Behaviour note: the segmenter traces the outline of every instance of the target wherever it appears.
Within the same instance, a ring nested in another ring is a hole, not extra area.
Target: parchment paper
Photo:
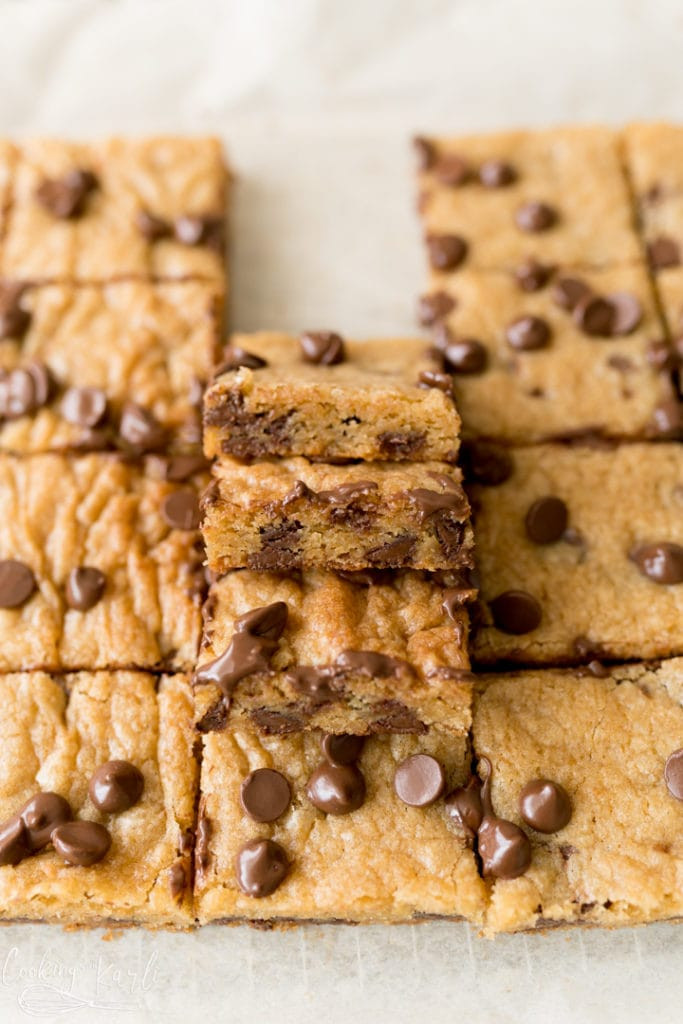
[[[408,137],[417,130],[480,130],[577,120],[619,122],[635,116],[683,119],[683,7],[675,0],[460,0],[272,0],[0,0],[0,133],[87,136],[117,132],[215,132],[223,136],[239,177],[233,217],[233,323],[238,329],[332,327],[350,334],[412,332],[414,301],[423,276],[414,206]],[[279,934],[211,927],[190,936],[130,931],[107,943],[100,932],[65,933],[49,926],[12,926],[0,929],[0,1020],[147,1021],[244,1021],[310,1024],[373,1020],[514,1024],[536,1022],[677,1021],[681,1019],[683,931],[673,924],[619,932],[571,931],[484,941],[465,925],[435,923],[410,928],[303,928]]]

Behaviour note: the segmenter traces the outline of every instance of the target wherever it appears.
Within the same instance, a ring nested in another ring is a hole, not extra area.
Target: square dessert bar
[[[95,286],[53,285],[24,288],[7,284],[0,288],[0,448],[22,453],[70,449],[98,449],[117,446],[135,452],[159,449],[199,450],[201,443],[201,395],[219,353],[221,326],[221,297],[219,289],[203,282],[155,284],[138,281]]]
[[[571,923],[614,926],[681,917],[683,913],[683,749],[683,659],[676,659],[651,666],[640,664],[616,667],[596,677],[585,671],[526,671],[515,675],[483,677],[474,710],[473,745],[482,779],[488,774],[485,757],[491,765],[491,810],[496,819],[513,824],[517,856],[496,859],[491,824],[485,829],[482,861],[490,893],[485,924],[488,933],[542,928]],[[526,843],[514,827],[523,829]],[[481,830],[477,847],[482,855]]]
[[[336,716],[335,704],[357,698],[369,705],[366,717],[378,727],[413,719],[416,712],[426,721],[444,714],[443,688],[452,683],[449,700],[458,716],[463,702],[469,707],[468,684],[456,685],[469,667],[467,652],[467,616],[461,604],[473,595],[457,578],[427,578],[414,571],[344,574],[313,570],[290,576],[238,569],[213,582],[204,610],[204,635],[194,679],[200,726],[206,731],[225,721],[227,706],[237,688],[243,713],[250,721],[279,730],[301,727],[306,720],[332,728]],[[279,715],[263,714],[263,709],[277,702]]]
[[[674,437],[683,434],[674,413],[675,403],[670,364],[671,347],[663,337],[663,330],[647,271],[642,264],[579,272],[563,268],[537,276],[520,277],[505,271],[464,270],[450,279],[444,274],[433,274],[432,291],[420,300],[424,322],[434,327],[435,342],[443,361],[442,369],[452,373],[456,403],[463,422],[463,436],[490,438],[521,444],[584,433],[617,438]]]
[[[342,458],[388,461],[456,461],[460,421],[453,402],[450,378],[441,372],[426,343],[417,339],[385,339],[362,342],[346,341],[330,331],[303,335],[300,339],[283,334],[265,333],[235,336],[226,353],[226,362],[204,396],[204,445],[207,456],[229,454],[243,459],[265,456],[305,456],[327,462]]]
[[[471,569],[473,541],[469,520],[469,507],[457,468],[441,463],[369,463],[339,466],[312,463],[305,459],[263,460],[246,465],[225,457],[213,467],[214,478],[202,500],[203,518],[202,525],[210,570],[221,572],[240,567],[279,571],[303,568],[329,568],[356,570],[370,568]]]
[[[517,131],[478,136],[418,139],[420,208],[430,265],[436,271],[453,271],[461,268],[513,270],[531,259],[546,264],[585,269],[635,262],[640,258],[640,246],[635,227],[619,134],[602,127],[561,128],[543,131]]]
[[[186,677],[124,672],[86,672],[57,678],[40,672],[4,676],[0,712],[0,742],[3,752],[0,780],[0,918],[42,921],[70,925],[120,923],[184,927],[192,925],[191,858],[198,764],[193,755],[192,698]]]
[[[158,137],[135,140],[117,138],[86,144],[55,140],[31,140],[15,147],[6,229],[0,249],[0,277],[28,281],[108,281],[120,277],[177,278],[196,277],[224,281],[223,256],[227,175],[219,141],[213,138]]]
[[[613,448],[548,445],[494,454],[473,450],[471,472],[481,480],[471,490],[480,585],[480,619],[474,642],[475,659],[484,665],[502,661],[554,664],[592,659],[618,660],[665,657],[683,653],[683,446],[673,443],[623,445]]]
[[[198,479],[177,480],[188,469],[187,460],[149,460],[146,467],[109,454],[68,457],[50,453],[21,459],[0,454],[0,671],[123,668],[190,669],[194,663],[199,643],[204,575],[203,550],[198,529]]]
[[[340,712],[336,734],[319,728],[287,733],[265,733],[240,721],[204,735],[196,851],[195,908],[199,923],[248,921],[266,926],[301,921],[389,923],[436,917],[483,920],[485,884],[479,876],[471,845],[450,816],[448,795],[467,780],[470,763],[468,732],[439,723],[388,730],[364,738],[354,732],[355,719]]]

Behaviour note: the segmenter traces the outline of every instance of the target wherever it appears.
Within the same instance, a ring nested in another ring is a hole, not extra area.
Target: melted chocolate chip
[[[518,287],[523,291],[529,293],[536,292],[544,288],[550,279],[554,271],[552,266],[544,265],[533,259],[531,259],[518,266],[513,273]]]
[[[243,781],[240,788],[240,798],[241,804],[246,813],[254,820],[262,823],[276,821],[287,809],[291,801],[291,790],[287,779],[278,771],[267,768],[260,768],[251,772]]]
[[[89,795],[92,802],[100,811],[110,814],[123,812],[134,806],[141,798],[144,788],[144,776],[136,766],[125,760],[111,760],[99,766],[92,775],[89,785]]]
[[[289,871],[290,865],[285,851],[280,844],[268,839],[261,839],[248,842],[241,847],[235,859],[235,866],[237,883],[242,892],[253,898],[264,898],[271,894],[281,885]]]
[[[215,376],[241,368],[246,368],[254,370],[266,367],[268,365],[266,360],[236,345],[229,345],[224,351],[224,361],[215,372]]]
[[[528,838],[522,830],[512,822],[498,817],[493,812],[490,793],[492,769],[489,759],[482,756],[481,761],[486,765],[487,775],[481,790],[483,817],[477,833],[479,855],[481,859],[483,875],[504,879],[513,879],[525,873],[531,863],[531,845]]]
[[[285,602],[276,602],[270,605],[248,612],[235,620],[235,632],[226,650],[217,658],[199,668],[194,674],[194,685],[216,684],[225,695],[229,699],[235,686],[242,678],[255,673],[265,672],[269,669],[270,659],[277,647],[277,643],[287,623],[288,610]]]
[[[21,561],[13,560],[2,560],[0,564],[0,608],[18,608],[29,599],[36,589],[37,584],[32,570]]]
[[[510,347],[518,351],[533,351],[547,347],[551,334],[550,329],[546,321],[536,316],[527,315],[517,319],[508,325],[505,332],[505,337]]]
[[[31,320],[31,314],[22,304],[23,297],[25,290],[24,286],[6,283],[0,283],[0,340],[11,338],[18,340],[23,338],[29,327]]]
[[[106,576],[99,570],[93,567],[82,566],[72,569],[69,574],[65,588],[65,597],[67,605],[74,610],[87,611],[96,605],[102,598],[106,585]]]
[[[90,387],[71,388],[66,391],[62,399],[60,410],[62,418],[75,425],[92,428],[98,425],[104,420],[107,410],[107,399],[106,394],[102,389]]]
[[[327,814],[334,815],[342,815],[350,813],[361,807],[365,799],[366,789],[364,777],[355,764],[341,764],[325,760],[319,765],[308,780],[306,791],[307,797],[315,807]]]
[[[656,583],[666,585],[677,584],[683,582],[683,547],[672,542],[657,542],[635,546],[629,553],[629,558],[637,567],[642,575]]]
[[[653,411],[651,428],[656,437],[675,439],[679,438],[683,433],[683,405],[674,398],[663,400]]]
[[[528,509],[525,519],[525,527],[527,535],[534,543],[543,545],[553,543],[561,539],[565,532],[568,522],[568,511],[565,503],[560,498],[553,496],[548,496],[536,500]]]
[[[394,777],[394,787],[397,795],[406,804],[417,807],[426,807],[435,802],[443,793],[446,782],[444,769],[438,760],[427,754],[415,754],[405,759],[398,765]]]
[[[88,867],[100,861],[105,857],[111,846],[111,836],[109,832],[103,825],[90,821],[78,820],[59,825],[52,831],[51,839],[56,851],[71,865]]]
[[[551,780],[540,778],[531,781],[525,785],[521,792],[519,803],[521,817],[528,825],[537,831],[546,834],[554,833],[564,828],[571,821],[572,811],[570,799],[565,789],[559,784]]]
[[[377,437],[380,452],[385,458],[393,460],[408,460],[417,454],[424,446],[426,435],[422,432],[400,432],[382,432]]]
[[[163,447],[166,440],[166,432],[151,411],[136,403],[128,402],[123,409],[119,426],[119,433],[123,441],[135,452],[140,454]]]
[[[305,332],[300,338],[300,344],[303,359],[307,362],[319,365],[336,365],[344,361],[346,357],[344,342],[339,334],[328,331],[320,331],[318,332]]]
[[[574,307],[572,313],[573,318],[579,328],[586,334],[593,336],[609,337],[613,334],[616,317],[616,311],[614,305],[607,299],[588,292]]]
[[[431,326],[445,319],[456,307],[456,302],[453,297],[442,291],[438,291],[433,293],[424,295],[420,297],[418,307],[418,320],[421,325],[426,326]]]
[[[418,385],[429,388],[436,388],[448,394],[452,394],[452,388],[453,384],[451,376],[449,374],[431,370],[420,371],[418,379]]]
[[[330,763],[341,765],[348,765],[358,760],[362,753],[365,741],[363,736],[344,734],[323,734],[321,741],[321,749],[324,756]]]
[[[192,247],[202,245],[220,252],[223,247],[223,224],[221,218],[208,215],[196,215],[194,216],[183,216],[176,219],[173,225],[174,238],[182,244]]]
[[[304,696],[315,706],[333,701],[337,696],[337,691],[334,687],[334,668],[329,666],[299,666],[288,669],[286,675],[293,688],[300,694]]]
[[[680,249],[678,243],[674,240],[664,236],[660,236],[647,244],[647,253],[650,266],[655,271],[679,266],[681,261]]]
[[[491,159],[483,163],[479,170],[479,179],[481,184],[488,188],[494,189],[508,186],[516,181],[517,175],[515,168],[508,162],[497,159]]]
[[[472,775],[465,786],[455,790],[446,797],[445,806],[447,815],[461,826],[470,840],[474,838],[481,824],[483,816],[483,811],[481,799],[481,781],[477,776]]]
[[[471,596],[472,592],[472,588],[454,588],[445,589],[442,604],[442,608],[452,621],[459,622],[459,617],[458,613],[462,608],[463,604],[467,603]]]
[[[632,333],[638,326],[642,319],[642,307],[639,299],[630,292],[618,292],[608,295],[608,301],[613,308],[612,335],[617,336],[623,336]]]
[[[0,866],[9,865],[16,865],[31,854],[27,830],[20,817],[13,817],[0,825]]]
[[[532,631],[538,627],[542,618],[542,612],[539,603],[533,596],[522,590],[512,590],[501,593],[489,603],[494,623],[497,629],[508,634],[517,635],[525,634]]]
[[[468,246],[464,239],[456,235],[432,235],[427,238],[426,242],[429,260],[433,269],[443,271],[454,270],[463,262],[467,254]]]
[[[172,233],[173,229],[171,224],[166,220],[144,209],[141,209],[136,212],[135,219],[135,223],[138,230],[148,241],[155,242],[163,238],[169,237]]]
[[[405,662],[378,652],[370,651],[363,651],[345,650],[340,653],[335,660],[335,666],[345,672],[372,676],[378,678],[387,678],[400,675],[401,671],[410,670],[410,666]]]
[[[465,477],[472,482],[488,486],[497,486],[509,479],[513,471],[513,463],[510,455],[502,448],[491,443],[483,442],[464,442],[461,448],[461,463]]]
[[[455,338],[450,336],[440,348],[445,368],[449,372],[457,374],[480,374],[486,369],[488,361],[488,352],[485,346],[477,339],[469,338]]]
[[[671,753],[667,759],[664,770],[664,777],[668,791],[676,800],[683,800],[683,747]]]
[[[591,295],[591,287],[579,278],[571,277],[561,277],[556,282],[551,292],[551,297],[554,302],[563,309],[571,313],[579,303]]]
[[[423,523],[440,512],[447,511],[452,512],[463,518],[468,514],[469,508],[464,494],[459,491],[447,490],[443,492],[434,491],[426,488],[414,488],[405,493],[411,505],[417,512],[419,520]]]
[[[0,372],[0,418],[13,419],[32,414],[49,402],[54,389],[53,379],[47,367],[37,362],[33,362],[22,368],[17,368],[8,372]]]
[[[518,228],[526,233],[537,233],[547,231],[557,223],[557,212],[553,207],[545,203],[537,201],[530,201],[519,207],[515,214],[515,221]]]
[[[189,884],[188,871],[188,867],[183,861],[179,860],[171,865],[169,877],[169,886],[172,899],[180,905],[185,891]]]
[[[87,198],[96,188],[98,183],[96,177],[91,171],[82,169],[75,169],[66,173],[63,177],[56,179],[45,179],[37,188],[35,194],[37,200],[46,210],[58,219],[71,219],[79,217],[84,213]]]
[[[32,853],[41,849],[49,843],[53,829],[57,826],[71,821],[73,816],[71,808],[67,800],[60,795],[52,792],[39,792],[29,799],[20,810],[17,815],[22,821],[28,832],[28,844]]]
[[[321,491],[314,495],[318,500],[333,505],[342,505],[347,503],[358,497],[365,495],[378,490],[378,485],[376,481],[370,480],[358,480],[339,485],[335,489]]]
[[[164,520],[173,528],[183,530],[195,530],[199,525],[199,508],[197,496],[194,490],[184,489],[179,489],[166,496],[162,503],[161,510]]]

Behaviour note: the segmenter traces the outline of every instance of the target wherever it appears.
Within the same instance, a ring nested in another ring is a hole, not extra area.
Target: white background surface
[[[0,133],[87,136],[117,132],[216,132],[224,137],[239,177],[234,209],[233,318],[236,328],[330,326],[351,334],[412,331],[414,301],[422,275],[407,138],[417,130],[458,131],[581,120],[620,122],[632,117],[683,117],[683,4],[670,0],[288,0],[0,0]],[[483,941],[464,925],[429,924],[411,928],[305,928],[282,934],[212,928],[188,936],[129,932],[107,944],[98,932],[66,934],[43,925],[0,928],[0,1019],[128,1022],[217,1020],[309,1024],[367,1021],[490,1024],[681,1020],[683,933],[675,924],[611,933],[575,931]]]

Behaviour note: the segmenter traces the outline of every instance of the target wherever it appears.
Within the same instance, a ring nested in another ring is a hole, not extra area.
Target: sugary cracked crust
[[[100,822],[109,829],[114,843],[104,860],[89,868],[68,866],[52,847],[14,866],[0,866],[0,917],[4,919],[45,920],[66,925],[118,922],[181,927],[192,924],[191,861],[186,836],[193,823],[198,766],[192,754],[192,700],[186,677],[180,676],[155,677],[137,672],[98,672],[55,678],[42,673],[9,675],[2,680],[2,702],[0,706],[0,741],[3,753],[0,771],[0,820],[9,818],[37,791],[54,791],[67,798],[76,817]],[[145,783],[141,800],[127,811],[110,816],[99,812],[88,798],[88,786],[93,770],[109,759],[127,759],[143,772]],[[170,882],[184,873],[187,883],[174,898]]]
[[[443,463],[377,463],[339,466],[311,463],[305,459],[265,460],[245,465],[226,457],[214,465],[214,478],[203,499],[203,530],[210,569],[220,572],[239,567],[280,570],[329,566],[349,570],[369,568],[465,569],[471,567],[473,540],[468,523],[470,507],[460,484],[460,471]]]
[[[683,806],[668,793],[663,774],[667,756],[680,747],[683,734],[683,659],[673,659],[658,666],[636,665],[615,668],[608,679],[557,671],[526,671],[517,675],[484,677],[475,707],[473,736],[475,756],[487,756],[492,764],[492,797],[495,813],[524,827],[533,844],[530,870],[516,880],[495,880],[485,918],[488,933],[546,927],[565,922],[610,926],[659,920],[683,916],[683,847],[682,836]],[[568,792],[573,809],[570,823],[560,831],[546,836],[525,826],[519,815],[519,793],[526,783],[541,776],[559,783]]]
[[[550,664],[594,656],[617,660],[664,657],[683,652],[683,584],[658,584],[642,574],[628,556],[635,546],[663,541],[683,546],[683,447],[675,444],[633,444],[610,449],[546,445],[512,452],[513,472],[507,481],[495,487],[476,486],[472,490],[483,619],[474,641],[475,658],[486,665],[500,660]],[[541,604],[541,625],[524,635],[510,635],[494,627],[489,602],[509,590],[525,590]],[[566,502],[570,537],[548,544],[536,544],[528,538],[524,520],[533,501],[551,495]]]
[[[514,444],[535,442],[585,432],[616,438],[642,438],[658,434],[656,410],[672,398],[670,374],[652,365],[651,344],[663,334],[648,275],[642,265],[634,265],[579,273],[559,269],[541,290],[532,293],[521,290],[511,273],[464,269],[455,275],[433,274],[431,290],[449,294],[456,306],[440,323],[454,339],[474,338],[486,348],[487,362],[483,372],[454,374],[454,390],[465,436],[491,438]],[[565,276],[577,277],[599,295],[627,292],[639,301],[643,315],[638,326],[628,335],[608,338],[592,337],[577,325],[571,313],[553,301],[553,286]],[[548,346],[532,351],[515,351],[506,340],[506,328],[520,317],[540,317],[551,331]]]
[[[363,806],[344,817],[327,815],[316,809],[305,796],[306,781],[321,761],[319,732],[267,737],[239,728],[204,736],[201,781],[200,819],[209,836],[197,853],[206,866],[198,871],[195,891],[196,911],[200,923],[230,919],[261,921],[343,920],[357,922],[395,922],[430,915],[482,920],[484,885],[478,874],[473,854],[446,817],[442,800],[427,808],[406,806],[394,793],[393,778],[397,764],[412,753],[431,753],[445,766],[449,789],[463,783],[470,767],[466,735],[431,732],[422,736],[373,736],[367,740],[359,764],[368,789]],[[234,857],[244,842],[257,838],[271,838],[283,846],[293,864],[289,875],[272,895],[257,900],[243,895],[235,882]],[[294,795],[289,809],[273,824],[258,824],[245,814],[239,802],[239,788],[243,778],[257,767],[274,767],[286,776]]]
[[[38,588],[20,608],[0,608],[0,670],[139,667],[191,668],[195,661],[200,631],[198,579],[203,573],[198,531],[171,528],[162,513],[162,501],[174,491],[193,487],[191,483],[175,484],[154,477],[151,464],[145,470],[114,455],[71,457],[49,454],[20,459],[7,455],[0,456],[0,559],[20,560],[32,569]],[[64,590],[70,571],[83,565],[99,569],[107,576],[103,598],[87,612],[66,607]]]
[[[0,277],[31,281],[109,281],[120,277],[177,278],[197,277],[224,283],[222,247],[183,244],[170,238],[148,241],[135,222],[141,210],[171,222],[186,216],[210,217],[220,223],[224,222],[227,176],[219,140],[212,138],[157,137],[137,140],[116,138],[88,144],[42,139],[27,141],[14,148],[16,166],[12,176],[11,206],[0,254]],[[84,215],[73,219],[57,219],[35,200],[35,192],[45,179],[58,179],[74,169],[93,171],[99,184],[88,197]]]
[[[37,361],[49,369],[53,384],[50,401],[34,413],[1,422],[0,448],[22,453],[74,448],[83,449],[113,445],[123,405],[130,400],[150,411],[167,431],[167,444],[179,449],[199,446],[201,387],[209,378],[219,350],[221,307],[220,290],[201,282],[153,285],[142,281],[98,286],[55,285],[27,289],[20,302],[31,318],[23,337],[0,339],[0,371],[10,371]],[[68,422],[61,413],[61,404],[66,388],[102,388],[108,400],[104,421],[94,430]]]
[[[234,336],[232,344],[267,361],[267,366],[256,369],[244,367],[220,374],[206,392],[204,408],[204,445],[207,456],[231,454],[243,459],[266,455],[288,456],[299,455],[330,460],[341,457],[375,460],[456,460],[460,422],[451,396],[437,387],[418,387],[420,372],[437,369],[426,343],[418,339],[386,339],[361,342],[345,341],[347,358],[337,365],[317,365],[304,362],[297,337],[267,332]]]
[[[622,165],[621,141],[619,135],[602,127],[570,127],[539,131],[519,131],[455,138],[427,139],[433,150],[433,164],[419,175],[421,217],[425,235],[457,234],[469,245],[462,267],[510,270],[531,257],[545,263],[585,269],[638,261],[641,250],[634,226],[626,177]],[[556,223],[547,230],[531,233],[518,229],[515,218],[518,209],[528,202],[548,203],[556,212]],[[515,171],[516,179],[503,187],[483,187],[477,173],[486,161],[507,161]],[[461,156],[472,170],[467,181],[454,187],[441,182],[440,161],[454,155]]]

